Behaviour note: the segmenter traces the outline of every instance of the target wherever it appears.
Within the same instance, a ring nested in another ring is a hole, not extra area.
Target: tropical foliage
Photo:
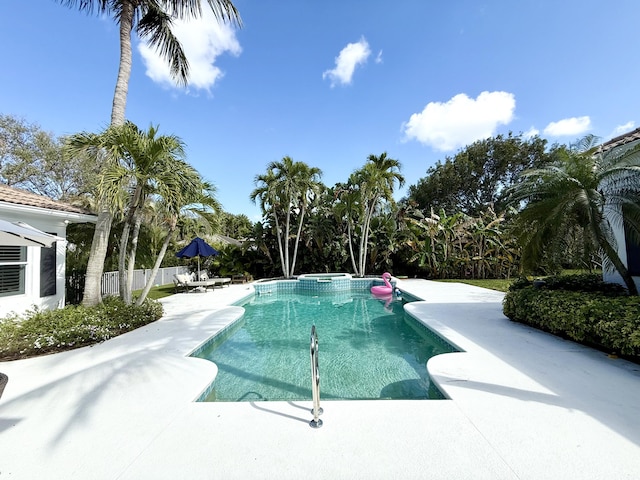
[[[0,181],[5,184],[22,189],[57,200],[82,204],[90,201],[90,194],[95,188],[96,173],[99,169],[94,160],[87,156],[78,155],[72,158],[64,158],[62,147],[65,140],[45,131],[38,125],[14,116],[0,114]]]
[[[10,360],[73,349],[104,341],[152,322],[161,317],[163,313],[162,304],[149,299],[141,305],[126,305],[118,298],[112,297],[107,299],[100,305],[94,307],[70,306],[56,310],[32,310],[20,316],[15,315],[0,319],[0,360]]]
[[[374,216],[380,213],[382,206],[386,203],[393,203],[393,193],[397,182],[400,187],[404,184],[404,178],[400,172],[401,165],[399,161],[388,157],[385,151],[380,156],[370,154],[365,165],[351,174],[347,183],[337,186],[337,197],[338,201],[335,207],[336,214],[347,226],[347,233],[348,248],[354,273],[358,276],[364,276],[366,271],[370,236]]]
[[[444,210],[448,216],[461,212],[474,217],[489,208],[499,213],[505,210],[505,190],[518,181],[523,171],[544,166],[550,161],[552,152],[559,147],[553,146],[548,150],[546,140],[536,137],[528,139],[511,134],[500,135],[475,142],[459,152],[453,157],[446,157],[443,163],[439,161],[427,170],[427,175],[409,188],[408,199],[421,209],[432,209],[437,212]]]
[[[183,144],[175,135],[161,135],[153,125],[143,132],[129,121],[96,134],[82,133],[60,140],[21,120],[3,115],[0,131],[3,141],[1,173],[7,182],[24,174],[24,183],[13,183],[40,194],[40,186],[53,185],[52,192],[65,192],[62,198],[90,206],[109,205],[114,224],[110,227],[104,267],[121,271],[122,299],[133,302],[130,286],[133,269],[185,264],[171,254],[195,236],[205,237],[222,253],[205,264],[215,274],[241,274],[259,278],[307,272],[349,271],[360,276],[384,272],[429,278],[510,279],[521,273],[551,273],[567,268],[615,268],[623,277],[630,292],[636,287],[618,256],[614,230],[623,228],[628,239],[640,239],[639,146],[601,150],[590,135],[569,146],[555,146],[541,154],[542,140],[531,141],[509,136],[477,142],[433,169],[432,175],[410,187],[409,197],[396,203],[392,194],[404,181],[399,162],[384,154],[372,156],[344,182],[328,188],[320,183],[320,170],[287,157],[269,164],[265,173],[256,176],[252,199],[260,205],[265,218],[254,224],[245,216],[223,212],[215,197],[215,191],[186,161]],[[449,191],[442,196],[423,206],[419,191],[454,172],[480,172],[480,159],[497,155],[502,159],[487,161],[486,181],[459,193],[467,205],[452,206]],[[89,225],[69,225],[68,272],[82,272],[87,266],[93,232]],[[65,159],[70,183],[63,187],[58,180],[58,159]],[[148,284],[136,301],[141,304],[152,284]],[[514,165],[504,167],[507,156],[514,157]],[[27,167],[34,159],[42,172]],[[92,185],[81,180],[91,178]]]
[[[637,289],[632,277],[618,253],[613,227],[624,225],[636,238],[640,238],[640,146],[602,152],[595,147],[596,138],[589,136],[568,147],[556,151],[553,163],[545,167],[524,172],[521,181],[510,189],[509,200],[513,205],[522,206],[517,217],[517,234],[523,249],[523,266],[530,269],[539,263],[545,252],[565,249],[565,240],[574,229],[578,228],[588,251],[598,250],[608,264],[620,274],[631,294],[638,294]]]
[[[472,217],[463,213],[448,216],[442,209],[439,216],[432,212],[426,217],[419,211],[414,211],[414,216],[408,220],[416,234],[410,244],[414,253],[410,260],[417,262],[426,276],[433,278],[471,278],[475,279],[498,278],[509,278],[517,274],[517,268],[519,260],[519,249],[505,222],[505,214],[497,215],[492,209],[488,209],[476,217]]]
[[[153,280],[176,229],[178,218],[184,208],[194,204],[212,207],[218,206],[207,184],[201,178],[197,171],[186,162],[182,142],[177,136],[161,136],[153,125],[145,133],[129,121],[122,125],[110,127],[100,134],[82,133],[70,137],[67,148],[70,155],[85,152],[103,160],[104,164],[97,191],[100,204],[112,206],[112,214],[122,218],[123,227],[120,234],[118,263],[120,296],[126,304],[132,301],[131,287],[140,231],[143,221],[150,218],[159,219],[166,233],[156,259],[152,274],[137,303],[142,303],[152,285]]]
[[[195,18],[202,16],[201,0],[174,0],[170,1],[140,0],[58,0],[60,3],[90,14],[96,11],[101,16],[112,17],[119,28],[120,59],[111,113],[111,126],[119,126],[125,124],[125,111],[132,64],[132,33],[136,33],[138,37],[159,53],[162,58],[169,64],[171,74],[177,83],[186,85],[189,77],[189,65],[181,45],[173,33],[171,27],[174,19]],[[110,232],[113,220],[111,206],[107,204],[99,204],[97,210],[99,212],[86,271],[86,279],[83,304],[89,306],[98,304],[101,300],[100,284],[106,255],[108,250]],[[241,25],[240,17],[231,0],[206,0],[216,19]]]
[[[504,314],[512,320],[527,324],[566,338],[600,348],[610,353],[628,355],[636,358],[640,357],[640,296],[628,296],[625,292],[603,283],[600,276],[585,276],[556,277],[548,279],[542,287],[535,287],[529,282],[521,281],[513,286],[504,299]]]
[[[268,164],[266,174],[257,175],[255,179],[256,189],[249,195],[253,201],[258,203],[265,217],[272,221],[275,228],[278,249],[283,275],[287,278],[292,277],[294,273],[302,229],[309,204],[321,188],[320,180],[321,170],[315,167],[310,167],[303,162],[294,162],[290,157],[286,156],[281,161]],[[292,233],[292,222],[296,232],[294,238],[293,254],[290,256],[290,237]]]

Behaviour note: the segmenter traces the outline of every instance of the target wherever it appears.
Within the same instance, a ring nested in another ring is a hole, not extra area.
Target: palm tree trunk
[[[136,305],[139,306],[143,303],[147,296],[150,290],[153,286],[153,283],[167,250],[169,244],[173,236],[175,231],[175,227],[169,229],[169,231],[165,238],[151,273],[143,290],[140,295],[136,301]]]
[[[128,289],[127,280],[126,263],[128,243],[131,224],[129,216],[124,222],[122,234],[120,241],[119,248],[118,268],[119,290],[120,298],[127,304],[127,293]]]
[[[358,262],[358,276],[364,277],[364,271],[365,273],[364,264],[365,246],[367,239],[366,240],[367,235],[366,228],[367,223],[367,219],[369,215],[368,206],[364,211],[364,216],[363,220],[361,224],[361,236],[359,241]]]
[[[286,267],[285,266],[284,255],[282,243],[282,234],[280,229],[278,219],[275,210],[273,214],[274,218],[276,227],[276,235],[278,243],[278,247],[281,263],[281,267],[284,275],[286,276],[285,271]]]
[[[119,291],[121,299],[127,304],[131,304],[131,289],[133,272],[129,275],[127,271],[127,258],[129,255],[129,241],[132,225],[135,230],[135,224],[139,214],[142,191],[142,187],[138,185],[131,197],[127,215],[125,220],[120,244],[118,268],[119,276]]]
[[[351,260],[355,275],[360,276],[353,249],[352,232],[352,228],[351,221],[348,217],[347,223],[348,235],[349,251]]]
[[[359,267],[360,271],[360,276],[364,277],[365,273],[366,257],[367,253],[368,237],[368,228],[367,224],[368,214],[365,218],[364,224],[362,226],[362,235],[360,241]]]
[[[133,231],[131,235],[131,239],[127,264],[127,289],[125,302],[128,304],[132,303],[133,278],[134,272],[137,248],[142,219],[142,212],[138,209],[135,218]],[[151,280],[156,276],[152,275]]]
[[[283,240],[284,248],[284,267],[285,265],[284,274],[285,278],[290,278],[291,276],[289,268],[289,244],[290,222],[290,210],[287,212],[285,224],[285,231]]]
[[[300,217],[295,240],[295,246],[292,261],[290,272],[293,277],[297,257],[299,242],[305,214],[305,210],[304,205],[301,209]]]
[[[372,199],[369,207],[366,209],[365,224],[363,230],[363,234],[361,240],[361,249],[360,258],[361,264],[360,266],[361,270],[361,274],[360,276],[364,277],[366,268],[366,259],[368,247],[368,241],[370,230],[370,224],[375,208],[375,206],[378,200],[377,196]]]
[[[112,106],[111,121],[111,125],[121,125],[125,123],[125,111],[128,91],[128,87],[131,71],[132,62],[131,33],[133,27],[134,7],[134,2],[129,1],[121,2],[122,10],[120,18],[120,29],[119,33],[120,39],[120,52],[119,67]]]
[[[98,215],[89,257],[87,267],[85,285],[83,295],[82,305],[87,306],[93,306],[97,305],[102,301],[101,290],[101,283],[105,257],[107,252],[112,221],[113,217],[110,211],[106,208],[102,208]]]
[[[106,207],[99,212],[87,267],[86,278],[82,304],[86,306],[95,306],[101,302],[101,282],[113,218],[111,213]],[[132,55],[131,46],[131,33],[133,25],[134,6],[132,2],[122,2],[122,10],[120,20],[120,63],[112,106],[111,125],[121,125],[125,123],[125,112],[129,80],[131,72]]]

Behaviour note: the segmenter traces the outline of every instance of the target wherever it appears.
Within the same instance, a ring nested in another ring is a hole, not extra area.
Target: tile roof
[[[69,204],[53,200],[48,197],[36,194],[0,183],[0,202],[4,202],[8,203],[40,208],[51,210],[66,212],[91,215],[93,213],[81,207],[74,206]]]
[[[599,148],[599,152],[605,152],[612,149],[640,139],[640,127],[634,130],[621,135],[610,140],[602,144]]]

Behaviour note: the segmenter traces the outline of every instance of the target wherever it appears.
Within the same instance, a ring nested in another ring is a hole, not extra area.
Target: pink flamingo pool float
[[[375,286],[371,287],[371,293],[377,296],[387,296],[393,294],[393,287],[390,282],[391,274],[387,272],[382,274],[382,279],[386,285],[380,286]]]

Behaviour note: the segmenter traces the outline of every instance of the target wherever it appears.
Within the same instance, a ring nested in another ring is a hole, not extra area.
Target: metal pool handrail
[[[311,329],[310,344],[311,369],[312,377],[312,385],[313,407],[311,412],[314,417],[310,422],[310,426],[314,428],[320,428],[323,423],[319,416],[324,412],[320,406],[320,379],[318,357],[318,338],[315,325],[313,325]]]

